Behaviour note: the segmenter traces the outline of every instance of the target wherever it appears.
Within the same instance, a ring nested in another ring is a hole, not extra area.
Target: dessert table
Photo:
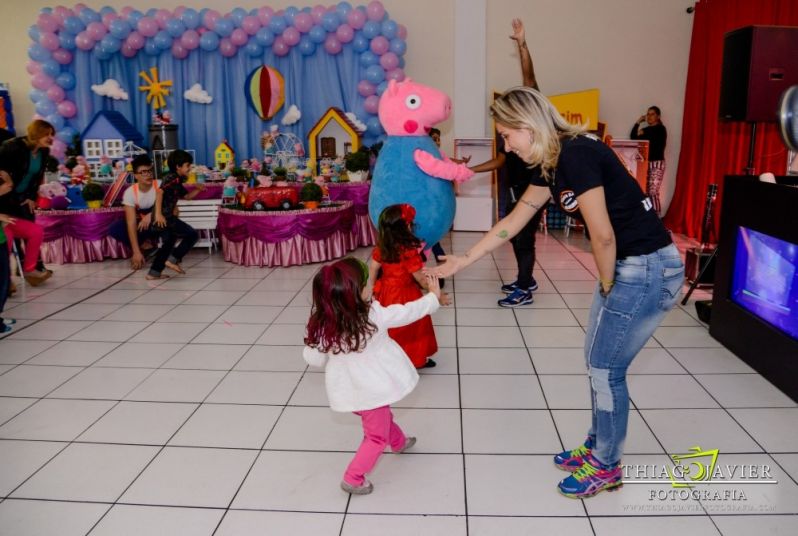
[[[130,256],[130,249],[107,235],[109,228],[115,221],[124,220],[124,207],[112,207],[108,208],[75,210],[56,210],[36,211],[36,223],[44,227],[44,239],[41,250],[43,262],[59,264],[72,263],[84,263],[104,260],[106,258],[125,258]]]

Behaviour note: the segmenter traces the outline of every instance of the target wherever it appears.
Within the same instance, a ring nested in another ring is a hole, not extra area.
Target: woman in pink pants
[[[341,488],[351,494],[369,494],[374,487],[365,477],[374,467],[387,445],[397,454],[415,445],[415,437],[406,437],[394,420],[389,405],[402,399],[413,390],[419,380],[416,369],[398,344],[388,336],[388,329],[409,324],[439,309],[440,286],[437,277],[429,276],[429,293],[423,297],[403,305],[384,307],[375,301],[366,302],[368,269],[362,261],[349,257],[323,267],[313,280],[313,304],[305,338],[304,360],[313,366],[325,366],[325,384],[332,411],[352,412],[361,417],[364,435],[361,445],[344,473]]]

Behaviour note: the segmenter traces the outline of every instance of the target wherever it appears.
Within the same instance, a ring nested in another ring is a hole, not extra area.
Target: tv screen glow
[[[798,340],[798,245],[740,226],[737,235],[731,296],[733,302],[768,323]]]

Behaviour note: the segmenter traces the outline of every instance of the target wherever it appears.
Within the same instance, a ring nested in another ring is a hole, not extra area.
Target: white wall
[[[524,21],[539,83],[544,94],[554,94],[595,87],[601,90],[600,117],[609,125],[609,133],[616,137],[625,137],[635,120],[653,103],[662,109],[664,122],[669,131],[667,182],[672,184],[680,146],[683,99],[693,17],[685,13],[689,0],[382,0],[391,17],[408,27],[407,74],[414,79],[442,90],[454,98],[467,93],[465,102],[474,103],[474,94],[485,95],[483,105],[468,104],[468,110],[456,110],[459,135],[479,135],[471,131],[484,123],[487,136],[493,127],[487,117],[487,107],[493,91],[502,91],[520,83],[520,69],[515,44],[509,39],[511,18],[520,17]],[[22,128],[33,115],[33,104],[28,100],[29,76],[25,70],[29,40],[27,31],[42,7],[57,5],[62,2],[40,0],[0,0],[0,49],[4,52],[0,65],[0,80],[11,84],[16,124]],[[227,2],[212,0],[83,0],[92,8],[133,6],[143,10],[153,7],[172,9],[181,4],[195,8],[210,7],[223,10],[239,6],[247,9],[269,5],[275,8],[318,4],[288,0],[234,0]],[[455,117],[441,124],[444,149],[451,153],[455,127]],[[485,54],[467,52],[469,44],[483,43]],[[463,29],[474,31],[472,40],[462,33]],[[477,27],[481,16],[484,21],[484,30]],[[354,5],[368,0],[349,0]]]

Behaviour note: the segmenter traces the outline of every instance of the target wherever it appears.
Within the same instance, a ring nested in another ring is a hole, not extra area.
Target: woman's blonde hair
[[[26,143],[31,150],[40,139],[48,135],[55,135],[55,129],[52,124],[44,120],[38,119],[31,122],[27,127]]]
[[[569,124],[545,97],[536,90],[529,87],[520,86],[510,89],[494,101],[490,108],[490,113],[496,122],[514,129],[525,129],[530,131],[531,156],[524,159],[529,165],[541,167],[543,177],[548,180],[557,164],[561,148],[561,139],[575,137],[586,132],[585,126]]]

